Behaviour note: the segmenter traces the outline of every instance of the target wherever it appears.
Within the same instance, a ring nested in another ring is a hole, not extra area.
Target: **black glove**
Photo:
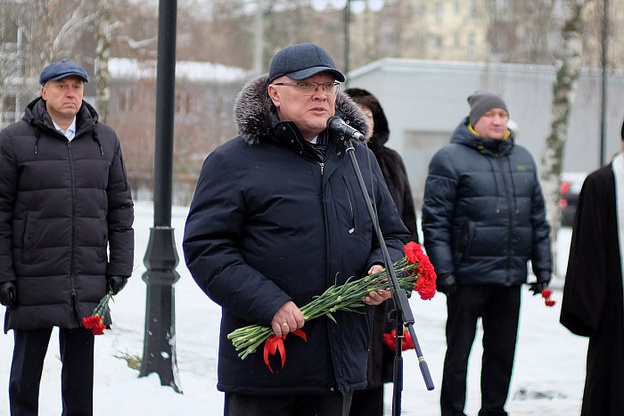
[[[108,291],[115,295],[120,291],[123,289],[127,282],[128,278],[123,276],[107,276],[107,285]]]
[[[436,287],[437,291],[441,292],[447,295],[447,296],[453,294],[457,290],[457,286],[455,278],[451,272],[446,274],[438,275],[436,279]]]
[[[546,271],[540,271],[536,277],[537,278],[536,282],[529,283],[529,291],[533,291],[533,295],[541,294],[543,290],[547,288],[551,280],[551,276],[550,272]]]
[[[16,285],[14,281],[8,281],[0,283],[0,304],[4,305],[10,309],[15,309],[17,306],[17,292]]]

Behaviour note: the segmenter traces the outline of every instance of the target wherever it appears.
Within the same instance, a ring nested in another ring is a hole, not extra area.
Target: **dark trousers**
[[[383,384],[377,387],[368,389],[354,391],[349,416],[383,416],[384,412],[384,407],[383,403],[384,395],[384,386]]]
[[[93,414],[93,377],[94,337],[92,331],[82,328],[70,330],[59,328],[60,354],[62,363],[61,386],[63,405],[63,416],[89,416]],[[37,416],[38,410],[39,388],[44,362],[52,329],[14,330],[15,341],[9,385],[11,416]]]
[[[460,287],[456,292],[447,298],[447,307],[448,315],[446,328],[447,348],[444,364],[440,399],[442,416],[465,416],[464,409],[466,398],[466,383],[468,359],[474,340],[478,318],[482,317],[483,333],[483,350],[481,374],[481,409],[478,416],[507,415],[504,406],[507,400],[513,365],[519,318],[520,298],[520,286],[508,287]]]
[[[352,397],[352,393],[343,396],[339,393],[322,396],[320,395],[293,395],[271,396],[260,396],[246,395],[231,393],[226,393],[225,398],[225,416],[348,416]]]

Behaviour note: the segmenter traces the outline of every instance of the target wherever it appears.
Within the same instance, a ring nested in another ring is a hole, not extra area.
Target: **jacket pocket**
[[[24,221],[24,226],[22,238],[22,260],[24,263],[28,263],[32,261],[35,257],[34,253],[35,239],[36,226],[36,222],[28,213]]]

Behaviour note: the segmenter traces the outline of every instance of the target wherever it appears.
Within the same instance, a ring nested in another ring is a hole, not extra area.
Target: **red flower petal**
[[[391,333],[387,333],[383,335],[383,341],[392,351],[396,351],[396,330],[392,330]],[[410,349],[414,349],[414,344],[410,334],[406,330],[403,334],[403,341],[401,347],[402,351]]]
[[[283,370],[286,359],[286,352],[284,342],[288,334],[278,337],[274,334],[272,334],[266,339],[263,355],[265,364],[273,374],[273,371],[269,363],[269,355],[275,355],[277,351],[280,353],[281,361],[281,366]],[[307,343],[307,337],[304,331],[300,329],[295,330],[291,333],[296,335],[303,339]]]
[[[410,241],[404,246],[404,250],[406,257],[408,261],[414,264],[418,264],[421,260],[424,254],[420,245],[412,241]]]

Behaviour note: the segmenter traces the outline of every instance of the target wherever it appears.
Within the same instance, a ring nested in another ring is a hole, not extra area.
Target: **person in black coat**
[[[410,185],[405,166],[399,153],[385,145],[389,139],[390,133],[386,116],[382,107],[377,98],[365,89],[351,88],[344,91],[361,107],[371,124],[371,129],[367,136],[369,148],[373,151],[382,171],[385,180],[402,220],[410,232],[409,241],[419,242],[415,207]],[[350,416],[383,416],[384,383],[393,381],[393,366],[395,353],[383,341],[383,335],[392,331],[394,324],[388,319],[388,315],[394,307],[394,302],[390,300],[374,308],[373,329],[369,351],[367,373],[367,389],[354,392]]]
[[[334,284],[342,285],[350,278],[361,278],[382,269],[384,261],[353,165],[339,133],[327,128],[328,119],[336,115],[360,130],[368,131],[366,118],[357,105],[338,89],[339,82],[345,79],[325,50],[314,44],[298,44],[284,48],[273,57],[269,72],[250,80],[236,99],[235,114],[239,135],[210,153],[204,162],[187,219],[183,244],[186,263],[198,286],[222,308],[218,368],[218,389],[225,392],[225,415],[287,416],[302,415],[347,416],[353,391],[366,387],[366,365],[373,307],[390,298],[390,291],[372,292],[362,300],[367,306],[359,313],[339,311],[333,315],[334,321],[326,317],[305,321],[300,308]],[[377,211],[381,229],[393,262],[402,258],[407,234],[372,152],[361,142],[355,142],[353,148],[366,188]],[[272,328],[275,336],[280,337],[303,330],[307,340],[293,335],[283,339],[287,357],[283,365],[274,357],[257,352],[241,360],[227,335],[233,331],[252,323]]]
[[[440,398],[441,416],[462,416],[466,398],[467,365],[479,318],[483,326],[483,354],[481,374],[482,403],[479,416],[506,415],[505,408],[513,367],[520,310],[521,286],[527,282],[529,259],[537,280],[529,285],[535,296],[549,285],[552,265],[550,231],[536,165],[529,151],[516,144],[513,131],[508,129],[509,112],[501,95],[485,91],[477,91],[468,98],[471,113],[458,125],[451,138],[451,143],[439,150],[432,158],[425,186],[422,224],[426,251],[437,272],[436,288],[447,295],[446,351]]]
[[[588,175],[583,184],[575,217],[568,264],[563,293],[560,322],[574,334],[590,338],[587,354],[586,379],[580,416],[606,415],[613,416],[624,414],[624,396],[621,391],[624,384],[624,300],[623,294],[624,222],[624,154],[621,153],[609,164]],[[624,124],[622,130],[622,147],[624,152]]]
[[[82,325],[82,319],[91,315],[101,299],[109,292],[115,294],[123,288],[132,272],[134,254],[133,203],[118,138],[112,129],[99,121],[96,111],[82,99],[88,76],[83,68],[71,62],[59,61],[44,68],[40,75],[41,95],[27,105],[23,119],[0,132],[0,291],[0,302],[7,307],[4,332],[13,329],[15,342],[9,385],[11,415],[37,415],[39,384],[52,327],[59,327],[62,382],[63,414],[87,416],[93,413],[93,375],[94,333]],[[110,325],[108,310],[104,316],[104,324]]]

